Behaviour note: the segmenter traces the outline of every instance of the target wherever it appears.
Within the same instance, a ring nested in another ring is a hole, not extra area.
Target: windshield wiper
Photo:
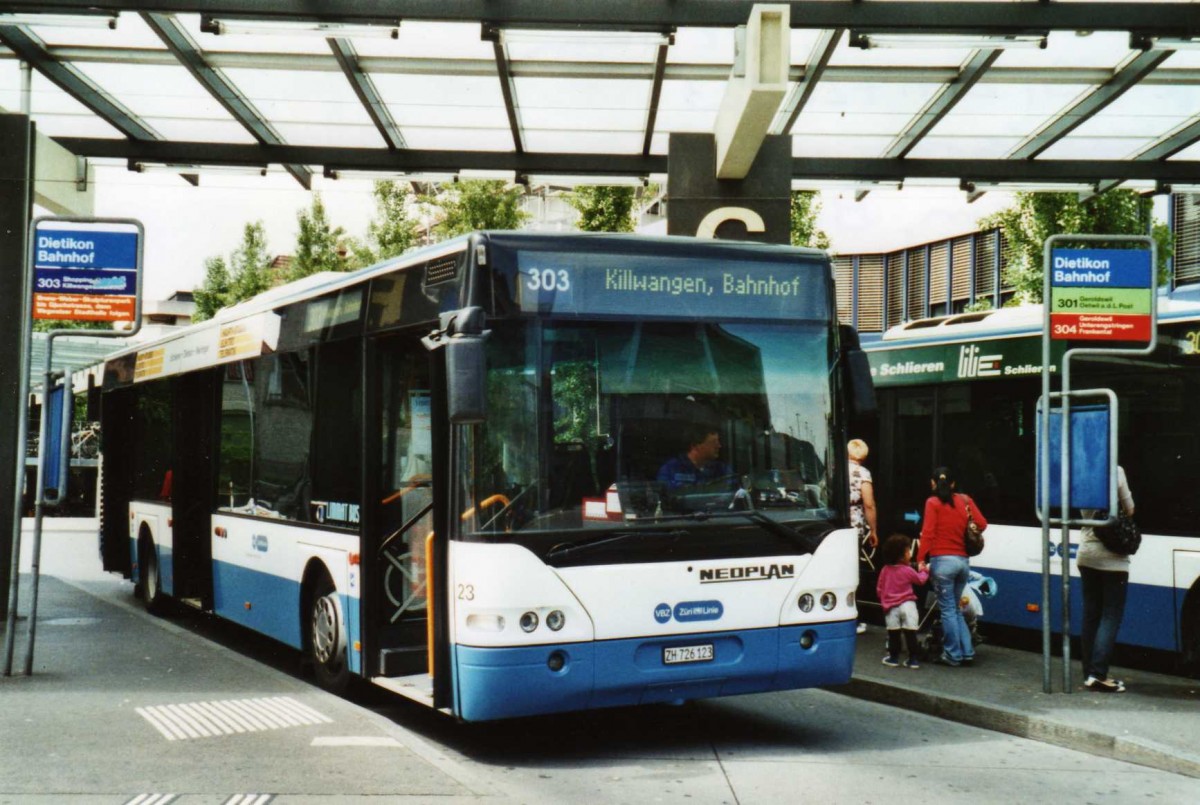
[[[638,537],[668,537],[677,538],[689,535],[687,531],[678,529],[666,530],[656,530],[626,531],[613,534],[609,534],[576,542],[561,543],[551,548],[546,555],[546,559],[554,559],[563,557],[584,549],[589,549]]]
[[[814,553],[821,542],[821,538],[809,532],[801,532],[792,527],[779,522],[757,509],[748,508],[709,513],[705,513],[705,517],[718,517],[723,519],[736,516],[744,517],[753,521],[775,536],[781,537],[803,549],[805,553]]]

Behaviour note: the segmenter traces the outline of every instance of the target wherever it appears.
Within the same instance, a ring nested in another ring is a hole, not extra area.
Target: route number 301
[[[531,291],[554,291],[565,292],[571,289],[570,275],[567,270],[541,269],[531,269],[526,272],[527,280],[526,287]]]

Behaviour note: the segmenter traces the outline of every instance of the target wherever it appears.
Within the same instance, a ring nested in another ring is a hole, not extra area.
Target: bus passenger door
[[[364,560],[370,580],[364,605],[373,636],[369,644],[377,647],[371,675],[393,677],[429,673],[428,634],[427,546],[433,535],[434,502],[430,359],[418,336],[396,336],[371,342],[367,356],[373,369],[368,374],[375,386],[370,392],[367,416],[368,518],[364,532]]]
[[[936,413],[934,389],[903,389],[887,395],[881,418],[881,447],[886,446],[881,467],[876,470],[875,493],[886,520],[881,520],[879,524],[885,535],[894,529],[916,536],[918,527],[917,519],[923,516],[924,504],[930,493],[929,476],[935,465]]]
[[[199,599],[203,608],[212,607],[212,549],[210,533],[216,490],[216,425],[220,408],[220,370],[215,369],[179,376],[173,380],[173,459],[164,477],[158,497],[171,504],[175,556],[174,573],[176,598]]]

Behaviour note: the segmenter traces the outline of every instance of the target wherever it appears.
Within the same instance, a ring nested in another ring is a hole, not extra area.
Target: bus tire
[[[307,659],[312,665],[317,682],[324,689],[337,694],[343,694],[348,686],[351,674],[348,666],[346,629],[340,597],[327,573],[322,569],[313,577],[307,597],[306,636],[305,640]]]
[[[138,589],[146,611],[155,615],[166,615],[167,606],[166,597],[162,589],[161,576],[157,555],[152,538],[144,531],[139,541],[139,582]]]

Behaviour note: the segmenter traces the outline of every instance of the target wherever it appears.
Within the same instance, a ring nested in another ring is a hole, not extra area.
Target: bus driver
[[[720,435],[715,427],[700,425],[694,427],[690,433],[686,452],[668,460],[660,468],[657,474],[657,480],[665,491],[674,491],[686,486],[696,486],[730,478],[733,474],[732,469],[719,458],[721,449]]]

